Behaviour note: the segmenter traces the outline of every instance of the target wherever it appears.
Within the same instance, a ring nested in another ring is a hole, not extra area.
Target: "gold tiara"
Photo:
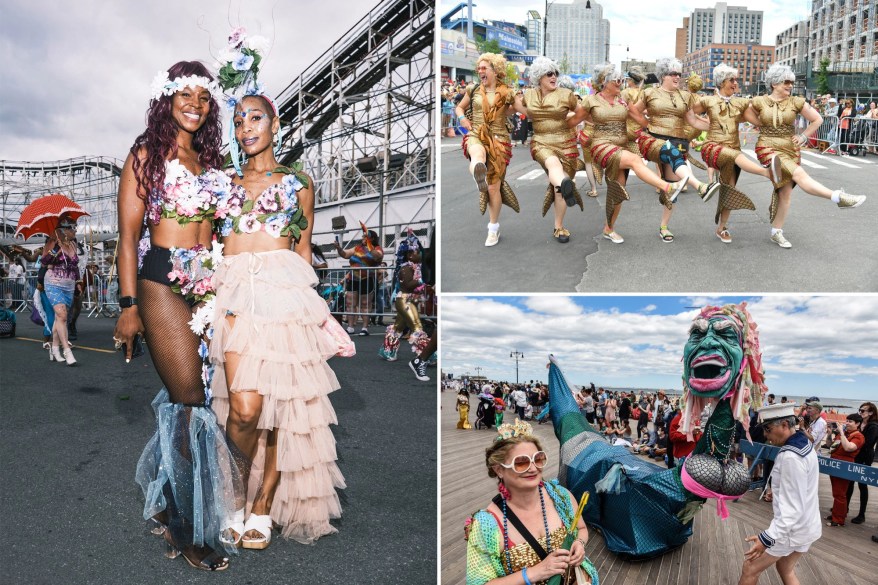
[[[521,436],[533,436],[533,429],[530,424],[517,418],[515,424],[508,423],[504,423],[497,428],[498,435],[495,439],[495,442]]]

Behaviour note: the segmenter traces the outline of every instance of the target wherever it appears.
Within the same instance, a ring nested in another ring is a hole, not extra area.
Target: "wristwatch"
[[[126,296],[124,297],[120,297],[119,301],[119,305],[121,309],[125,309],[138,304],[137,301],[137,297]]]

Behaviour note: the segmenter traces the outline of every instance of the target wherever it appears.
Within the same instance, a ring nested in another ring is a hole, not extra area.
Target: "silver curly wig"
[[[572,79],[569,75],[562,75],[558,77],[557,82],[558,87],[565,88],[575,92],[575,85]]]
[[[673,72],[680,72],[682,75],[683,66],[680,60],[673,58],[661,58],[656,61],[656,75],[660,81],[670,73]]]
[[[620,74],[616,73],[615,65],[611,63],[601,63],[596,65],[595,64],[593,71],[592,84],[595,90],[600,91],[602,90],[608,81],[621,78]]]
[[[789,66],[775,63],[765,72],[765,80],[772,88],[788,80],[793,81],[795,80],[795,75]]]
[[[719,89],[725,81],[738,76],[738,69],[729,66],[723,63],[721,63],[714,68],[713,73],[713,81],[716,88]]]
[[[530,67],[529,74],[530,81],[533,86],[537,86],[542,77],[553,71],[559,71],[559,66],[549,58],[542,56],[535,59]]]
[[[644,81],[646,76],[642,68],[638,65],[634,65],[629,68],[627,72],[626,77],[634,81],[636,84],[641,85]]]

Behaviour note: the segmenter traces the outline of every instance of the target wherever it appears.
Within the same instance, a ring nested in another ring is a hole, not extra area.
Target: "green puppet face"
[[[744,352],[739,330],[732,320],[721,314],[708,319],[700,318],[695,320],[690,329],[690,336],[684,348],[684,381],[695,395],[704,398],[723,397],[731,391],[740,370]]]

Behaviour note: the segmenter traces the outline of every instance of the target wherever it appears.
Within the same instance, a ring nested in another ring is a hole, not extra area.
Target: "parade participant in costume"
[[[537,57],[530,68],[530,78],[534,86],[526,90],[522,96],[516,96],[515,108],[532,120],[534,132],[531,144],[531,154],[547,174],[550,182],[544,202],[543,217],[551,205],[555,205],[553,238],[560,243],[568,243],[571,233],[563,227],[563,221],[567,208],[578,204],[584,211],[584,204],[575,187],[573,179],[577,170],[578,151],[576,133],[567,123],[568,114],[576,111],[579,103],[573,91],[558,87],[559,70],[556,64],[546,57]]]
[[[588,539],[588,529],[577,512],[577,502],[570,493],[555,480],[543,481],[542,472],[548,458],[529,423],[517,420],[515,424],[504,424],[498,428],[498,435],[485,453],[489,477],[498,478],[498,492],[489,506],[475,513],[467,523],[467,554],[466,585],[501,584],[544,584],[552,577],[574,571],[577,577],[571,582],[599,584],[598,574],[593,564],[585,555],[585,546]],[[569,549],[563,547],[565,539],[569,540],[573,539]]]
[[[702,158],[708,166],[719,170],[721,184],[715,220],[717,224],[716,235],[723,243],[731,243],[731,236],[727,228],[727,224],[731,211],[735,209],[748,209],[755,210],[755,206],[747,196],[734,188],[742,170],[771,179],[770,171],[758,164],[742,153],[738,128],[739,124],[744,121],[744,114],[750,102],[749,98],[734,97],[738,89],[738,70],[721,63],[713,69],[713,80],[717,91],[715,96],[697,98],[693,105],[693,111],[698,114],[706,112],[710,121],[710,127],[700,150]],[[780,158],[774,157],[771,164],[775,165],[774,172],[779,173]]]
[[[68,339],[68,314],[74,302],[74,295],[79,277],[79,260],[76,241],[76,222],[66,217],[62,217],[52,237],[47,238],[40,261],[46,268],[44,279],[44,290],[48,303],[45,309],[53,311],[53,322],[51,326],[51,338],[50,361],[65,362],[69,367],[76,364]]]
[[[613,229],[620,213],[622,202],[629,199],[625,186],[629,170],[633,170],[640,179],[666,193],[670,193],[678,189],[684,183],[667,183],[646,167],[639,153],[631,150],[632,146],[626,135],[626,122],[628,118],[628,104],[621,99],[621,77],[615,70],[615,66],[608,63],[596,65],[592,79],[593,86],[598,92],[585,98],[579,111],[568,122],[574,125],[584,118],[595,124],[591,138],[590,154],[603,170],[607,183],[606,224],[602,235],[614,243],[621,243],[625,240]]]
[[[461,389],[458,393],[455,407],[459,414],[459,420],[457,424],[457,428],[467,430],[472,428],[472,425],[468,422],[469,402],[469,396],[466,389]]]
[[[754,97],[745,113],[745,119],[761,129],[754,151],[762,165],[768,166],[776,155],[780,160],[780,174],[773,177],[774,189],[770,206],[771,240],[784,249],[792,246],[783,233],[783,227],[790,208],[792,189],[798,185],[808,194],[830,200],[842,209],[858,207],[865,201],[866,196],[846,194],[842,188],[832,191],[809,176],[801,166],[800,147],[807,143],[809,138],[815,134],[822,123],[821,115],[800,96],[791,96],[795,75],[787,65],[774,64],[765,72],[765,79],[771,89],[770,94]],[[810,123],[800,136],[796,134],[794,122],[799,113]]]
[[[460,123],[468,132],[463,139],[463,153],[470,161],[469,170],[475,181],[480,194],[480,207],[482,215],[489,208],[488,235],[484,246],[495,246],[499,240],[499,219],[502,203],[519,212],[518,201],[505,179],[506,169],[512,155],[512,143],[506,124],[506,118],[513,113],[514,93],[505,83],[507,61],[501,54],[485,53],[479,57],[477,67],[480,83],[468,86],[464,95],[455,110]],[[471,109],[472,120],[465,114]]]
[[[575,128],[576,131],[577,141],[582,148],[582,156],[577,162],[577,171],[586,171],[586,176],[589,182],[590,189],[586,194],[590,197],[597,197],[597,186],[601,180],[596,173],[600,173],[600,167],[595,167],[590,151],[590,138],[593,133],[593,125],[590,121],[586,121]],[[561,75],[558,79],[558,87],[564,88],[573,91],[578,101],[582,103],[582,96],[576,93],[576,88],[572,78],[568,75]]]
[[[706,306],[693,321],[683,358],[685,408],[680,427],[683,433],[690,435],[705,404],[714,401],[716,405],[693,452],[682,465],[667,469],[644,461],[626,449],[612,446],[583,416],[570,393],[569,386],[554,357],[550,356],[549,387],[555,433],[561,444],[559,477],[576,497],[589,490],[598,505],[586,507],[585,522],[599,526],[609,549],[625,558],[642,559],[662,554],[684,543],[692,534],[692,520],[707,498],[717,499],[717,513],[724,518],[729,515],[725,500],[738,498],[749,490],[750,478],[745,465],[729,459],[735,420],[747,419],[748,406],[759,406],[765,388],[756,326],[743,304],[720,307]]]
[[[674,238],[668,227],[674,203],[680,191],[687,182],[697,189],[702,200],[707,201],[719,187],[718,183],[705,184],[695,178],[687,164],[686,154],[690,137],[685,124],[700,130],[708,129],[706,122],[697,118],[690,108],[694,100],[693,92],[681,88],[682,65],[679,60],[664,58],[656,61],[656,73],[662,85],[643,89],[637,102],[629,105],[629,112],[633,119],[643,127],[648,127],[649,133],[641,133],[637,142],[643,158],[662,165],[664,178],[670,177],[674,180],[685,179],[679,184],[679,189],[669,193],[660,193],[659,200],[664,206],[659,234],[664,242],[672,242]]]
[[[391,297],[397,312],[395,323],[387,327],[383,346],[379,350],[379,356],[389,361],[395,361],[402,336],[407,327],[410,331],[409,342],[416,353],[422,352],[429,342],[429,337],[424,330],[420,319],[418,304],[427,288],[422,279],[421,270],[422,248],[421,243],[410,228],[407,238],[399,244],[396,254],[396,262],[393,275],[394,290]]]
[[[220,552],[235,550],[221,542],[221,531],[229,525],[236,509],[243,505],[243,491],[232,455],[211,407],[210,370],[205,361],[207,341],[189,327],[196,311],[205,312],[204,300],[212,296],[211,269],[222,259],[217,248],[211,249],[213,216],[218,196],[228,191],[229,180],[220,170],[221,123],[216,98],[222,94],[203,64],[183,61],[162,72],[154,80],[146,131],[136,139],[122,171],[118,199],[119,248],[118,257],[121,313],[113,335],[118,347],[126,348],[126,362],[132,358],[136,334],[144,331],[153,363],[164,385],[153,403],[158,428],[139,459],[136,476],[146,498],[144,515],[155,534],[164,533],[172,559],[180,551],[191,566],[211,571],[228,568],[228,560]],[[141,240],[144,223],[149,229],[149,240]]]
[[[774,494],[772,503],[773,518],[768,528],[760,533],[746,538],[752,545],[745,554],[739,585],[756,585],[762,572],[774,564],[783,584],[797,583],[795,566],[799,559],[821,535],[820,517],[818,496],[819,470],[817,454],[807,437],[801,431],[797,431],[792,404],[775,404],[758,410],[767,441],[782,448],[775,458],[771,478]]]
[[[374,268],[380,266],[383,259],[384,253],[379,244],[378,234],[360,222],[362,233],[362,240],[351,250],[343,249],[337,239],[334,243],[339,256],[345,259],[349,259],[350,266],[354,269],[345,279],[345,299],[348,325],[347,332],[352,335],[355,331],[354,327],[358,318],[362,317],[362,327],[358,335],[364,336],[369,335],[367,327],[369,315],[377,286],[376,270],[359,270],[359,268]]]
[[[311,237],[314,209],[313,181],[297,167],[285,167],[278,164],[272,147],[281,127],[276,107],[255,79],[259,69],[253,67],[245,80],[233,78],[235,70],[229,62],[218,74],[224,90],[243,90],[245,95],[236,99],[231,126],[235,142],[248,159],[242,167],[233,148],[233,159],[238,173],[233,173],[231,189],[217,202],[216,227],[223,239],[224,260],[216,273],[215,330],[210,349],[210,361],[217,366],[214,384],[216,416],[243,456],[237,460],[246,489],[247,508],[237,512],[231,542],[249,549],[265,549],[271,541],[273,523],[279,526],[282,535],[308,545],[323,536],[337,532],[329,520],[341,517],[341,507],[336,490],[346,486],[336,463],[335,441],[329,426],[338,421],[327,395],[340,387],[326,360],[335,355],[353,355],[352,343],[314,288],[319,282],[311,265]],[[238,28],[228,48],[233,54],[237,43],[257,43]]]

